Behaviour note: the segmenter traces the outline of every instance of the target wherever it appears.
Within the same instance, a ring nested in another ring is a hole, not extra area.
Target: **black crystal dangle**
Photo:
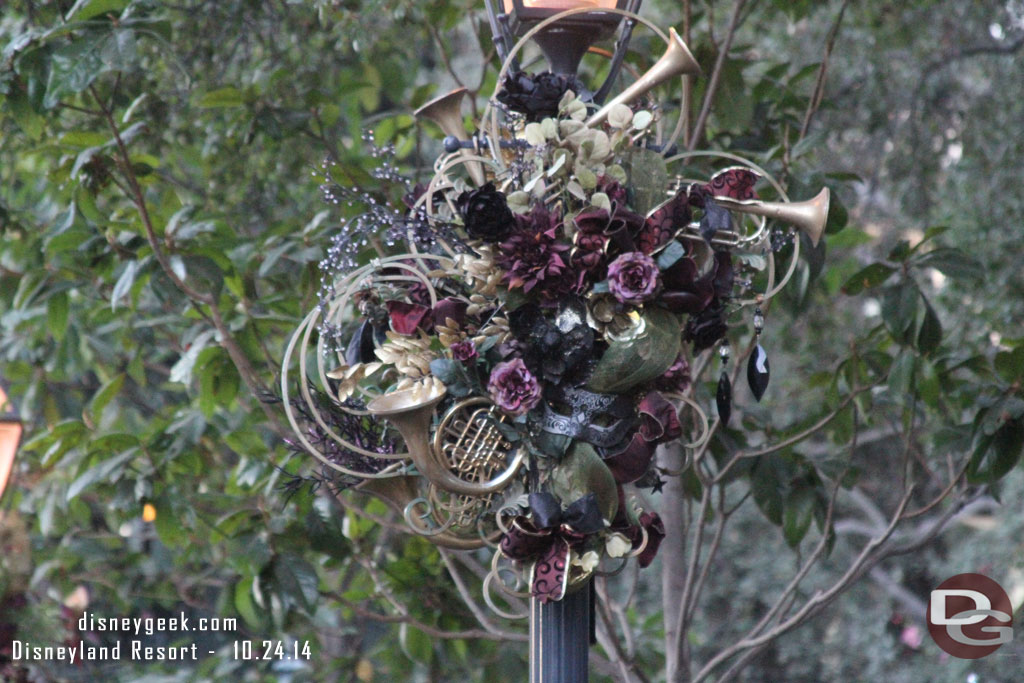
[[[755,348],[749,357],[747,365],[747,376],[748,384],[756,400],[760,401],[769,383],[770,373],[768,357],[765,351],[759,342],[764,323],[764,319],[761,309],[757,307],[754,317],[754,326],[757,342]]]
[[[730,355],[730,349],[727,339],[720,347],[719,352],[722,363],[722,368],[716,392],[716,403],[720,421],[723,426],[727,426],[731,413],[731,402],[732,394],[731,383],[728,376],[727,367]]]

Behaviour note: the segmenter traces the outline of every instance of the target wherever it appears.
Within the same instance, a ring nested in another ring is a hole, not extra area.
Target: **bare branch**
[[[718,88],[722,72],[738,26],[742,10],[747,0],[736,0],[725,37],[719,49],[715,65],[708,83],[701,110],[687,145],[688,150],[693,151],[703,136],[708,116]]]

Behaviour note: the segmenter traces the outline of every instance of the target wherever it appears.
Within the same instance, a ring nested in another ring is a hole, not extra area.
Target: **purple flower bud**
[[[529,371],[520,357],[509,361],[499,363],[492,369],[488,385],[488,390],[492,399],[499,408],[512,415],[523,415],[538,404],[541,398],[541,388],[537,380]]]
[[[660,272],[656,263],[652,258],[640,252],[630,252],[621,255],[610,264],[608,270],[608,280],[609,290],[616,299],[623,303],[637,305],[652,299],[657,295],[661,288]]]
[[[460,362],[466,363],[475,359],[478,357],[478,352],[472,339],[467,339],[452,344],[450,348],[454,359]]]

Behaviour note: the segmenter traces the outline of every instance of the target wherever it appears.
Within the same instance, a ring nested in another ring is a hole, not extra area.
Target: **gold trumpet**
[[[435,122],[446,135],[455,137],[460,141],[468,137],[461,113],[461,106],[465,95],[468,91],[464,86],[436,98],[423,105],[414,112],[414,117],[418,119],[426,118]],[[477,161],[470,161],[465,164],[468,173],[475,184],[481,187],[485,182],[485,177],[482,165]],[[472,152],[467,149],[461,149],[459,153],[464,156],[472,156]]]
[[[434,384],[429,386],[397,391],[376,397],[367,404],[366,409],[370,414],[388,419],[398,430],[406,443],[411,458],[423,476],[440,489],[453,493],[475,496],[483,496],[503,489],[511,483],[522,461],[522,455],[518,453],[499,475],[487,481],[474,480],[482,473],[482,468],[493,469],[512,448],[494,425],[477,412],[468,418],[452,419],[462,408],[462,404],[454,406],[442,421],[442,425],[455,422],[468,438],[453,449],[447,449],[454,457],[451,465],[466,479],[454,475],[447,461],[442,461],[439,447],[432,448],[428,442],[433,408],[446,396],[444,385]],[[435,444],[444,439],[440,433],[435,439]]]
[[[729,210],[774,219],[793,225],[808,235],[812,243],[816,247],[824,231],[827,222],[830,200],[830,191],[826,186],[812,199],[800,202],[772,202],[756,200],[736,200],[731,198],[718,196],[714,197],[714,202]]]
[[[640,78],[590,117],[586,122],[587,127],[594,127],[605,120],[613,107],[619,104],[628,104],[664,81],[674,76],[686,74],[696,76],[701,75],[701,69],[685,43],[673,27],[669,31],[670,38],[668,47],[660,59]]]

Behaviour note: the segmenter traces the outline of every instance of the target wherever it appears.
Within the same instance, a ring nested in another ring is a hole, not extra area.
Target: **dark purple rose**
[[[478,352],[472,339],[467,339],[452,344],[450,348],[454,359],[460,362],[466,363],[475,359],[478,357]]]
[[[488,385],[488,390],[492,399],[499,408],[512,415],[523,415],[538,404],[541,398],[541,388],[536,379],[529,371],[521,359],[517,358],[510,361],[499,363],[492,369]]]
[[[470,237],[488,242],[498,242],[506,238],[516,224],[514,216],[509,208],[504,194],[496,189],[492,181],[475,190],[463,192],[456,200],[456,205],[464,223],[466,231]]]
[[[656,296],[661,287],[660,274],[656,262],[650,257],[640,252],[630,252],[619,256],[609,265],[608,272],[609,291],[620,302],[633,305],[637,305],[650,300]]]

